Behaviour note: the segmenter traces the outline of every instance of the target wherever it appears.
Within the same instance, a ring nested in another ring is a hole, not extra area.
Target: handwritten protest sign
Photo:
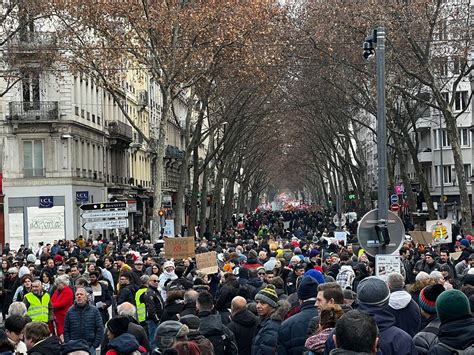
[[[209,274],[217,273],[218,271],[217,260],[217,256],[215,251],[211,252],[207,252],[207,253],[196,254],[195,256],[197,267],[198,270],[204,273]]]
[[[165,256],[168,258],[172,258],[176,260],[183,259],[194,256],[195,252],[194,237],[184,237],[182,238],[164,238],[165,244]]]
[[[424,231],[410,231],[409,233],[412,238],[416,243],[426,245],[432,244],[433,240],[433,238],[432,233]]]

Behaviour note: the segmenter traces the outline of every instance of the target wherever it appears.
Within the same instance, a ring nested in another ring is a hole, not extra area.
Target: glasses
[[[263,273],[258,273],[259,276],[264,276],[267,274]]]
[[[153,282],[158,282],[158,280],[156,279],[151,279],[148,281]]]

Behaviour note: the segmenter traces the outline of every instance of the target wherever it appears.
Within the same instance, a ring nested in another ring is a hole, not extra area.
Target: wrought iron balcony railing
[[[53,121],[59,119],[59,110],[57,101],[19,101],[15,102],[9,102],[9,116],[7,117],[9,120],[24,121]]]

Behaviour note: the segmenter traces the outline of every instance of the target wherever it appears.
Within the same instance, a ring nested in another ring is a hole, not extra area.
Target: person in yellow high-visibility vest
[[[24,302],[27,308],[27,315],[35,322],[40,322],[49,323],[53,318],[52,308],[49,293],[45,292],[44,291],[40,280],[35,280],[32,284],[32,291],[26,294],[24,298]]]
[[[148,289],[149,277],[148,275],[144,275],[140,278],[141,284],[141,285],[140,289],[136,291],[135,296],[135,302],[137,313],[137,319],[139,323],[143,326],[146,326],[146,320],[147,314],[145,298],[146,300],[146,292]]]

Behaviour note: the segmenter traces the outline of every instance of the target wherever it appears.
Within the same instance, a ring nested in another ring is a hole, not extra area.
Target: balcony
[[[419,152],[418,155],[418,159],[420,163],[431,163],[433,160],[433,154],[430,148],[425,148],[425,149]]]
[[[169,145],[166,148],[165,156],[166,158],[175,159],[183,159],[184,157],[185,152],[179,149],[178,147]]]
[[[58,101],[36,101],[32,102],[24,101],[17,102],[9,102],[9,116],[6,118],[11,121],[18,121],[28,123],[35,123],[39,121],[55,121],[59,120],[59,116]]]
[[[10,65],[24,65],[27,63],[42,63],[49,64],[52,62],[52,58],[57,51],[57,37],[55,33],[51,32],[38,32],[22,31],[24,32],[19,32],[14,35],[7,41],[6,48],[6,59]]]
[[[148,91],[146,90],[142,90],[138,92],[137,102],[139,106],[146,107],[148,104]]]
[[[111,145],[124,148],[128,148],[128,147],[133,140],[133,136],[132,127],[123,122],[115,120],[116,121],[108,121],[108,127],[109,133],[111,140]]]

